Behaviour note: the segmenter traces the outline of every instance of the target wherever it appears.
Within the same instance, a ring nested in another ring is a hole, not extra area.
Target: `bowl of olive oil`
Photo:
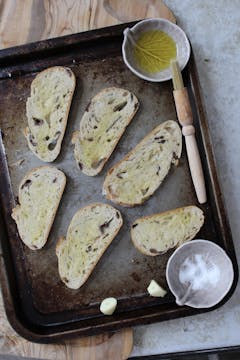
[[[155,18],[142,20],[131,28],[126,28],[124,31],[124,38],[122,46],[122,51],[124,62],[134,74],[148,81],[159,82],[168,80],[172,78],[170,67],[170,63],[172,59],[176,59],[182,71],[189,59],[191,50],[189,41],[184,31],[180,27],[165,19]]]

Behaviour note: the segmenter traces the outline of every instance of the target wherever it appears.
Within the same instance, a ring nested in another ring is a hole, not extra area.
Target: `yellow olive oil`
[[[155,73],[163,70],[169,67],[171,59],[176,59],[177,52],[175,43],[173,39],[169,35],[162,31],[158,30],[151,30],[143,33],[136,42],[134,48],[134,55],[137,65],[143,70],[149,73]]]

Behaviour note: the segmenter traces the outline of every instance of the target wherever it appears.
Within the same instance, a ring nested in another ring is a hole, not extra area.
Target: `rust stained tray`
[[[151,298],[147,295],[146,288],[152,278],[156,279],[162,286],[166,288],[165,271],[166,264],[171,252],[159,257],[148,257],[139,253],[130,242],[129,226],[137,217],[181,206],[197,203],[187,163],[185,147],[179,166],[171,171],[168,177],[152,198],[143,205],[130,209],[118,207],[123,215],[124,226],[96,267],[93,273],[84,286],[78,290],[71,290],[65,287],[58,275],[55,248],[57,239],[65,233],[75,211],[81,207],[94,201],[106,201],[101,192],[103,181],[107,170],[136,144],[140,139],[157,125],[168,119],[176,119],[171,81],[159,84],[146,82],[136,77],[124,66],[121,55],[122,30],[131,23],[45,41],[0,51],[0,125],[3,137],[0,142],[1,242],[2,249],[1,264],[1,281],[5,307],[9,321],[18,333],[29,340],[39,342],[52,342],[74,335],[86,335],[115,330],[124,327],[150,323],[199,313],[207,310],[198,310],[187,307],[178,307],[170,293],[162,299]],[[24,174],[32,168],[44,164],[29,151],[21,130],[26,126],[25,103],[30,91],[30,84],[36,74],[43,69],[54,65],[66,65],[71,67],[77,78],[77,85],[60,156],[53,164],[64,171],[67,176],[67,186],[46,246],[42,250],[35,252],[26,248],[19,239],[16,226],[10,215],[16,200],[18,185]],[[88,177],[81,173],[75,163],[71,141],[72,132],[79,127],[79,121],[89,100],[100,90],[108,86],[116,86],[125,87],[134,92],[140,100],[141,107],[100,175],[94,178]],[[206,221],[197,237],[212,240],[224,248],[232,259],[235,271],[234,283],[230,292],[222,302],[226,301],[234,290],[237,280],[237,265],[229,226],[218,181],[206,120],[201,103],[198,81],[193,57],[184,72],[185,83],[189,90],[194,114],[194,122],[203,165],[207,188],[208,203],[201,207],[205,213]],[[118,297],[118,307],[113,316],[103,316],[99,311],[99,305],[102,299],[109,296]]]

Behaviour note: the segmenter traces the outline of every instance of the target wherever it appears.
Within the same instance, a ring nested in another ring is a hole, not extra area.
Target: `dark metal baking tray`
[[[88,335],[121,328],[195,314],[204,311],[185,307],[178,307],[170,293],[162,299],[152,298],[147,295],[146,288],[152,278],[156,279],[163,287],[167,287],[165,277],[165,267],[171,251],[161,256],[149,257],[140,254],[132,245],[129,232],[130,223],[137,217],[181,206],[197,203],[187,163],[185,147],[178,167],[172,170],[162,185],[144,205],[131,208],[118,207],[124,217],[124,225],[118,235],[100,261],[86,284],[78,290],[68,289],[60,280],[57,269],[57,259],[55,253],[56,240],[65,233],[75,211],[86,204],[97,201],[106,201],[101,193],[103,180],[108,169],[134,146],[146,134],[163,121],[176,118],[171,81],[157,84],[139,79],[126,68],[121,56],[122,31],[131,23],[40,42],[4,50],[0,52],[0,125],[3,138],[0,142],[1,240],[2,251],[1,262],[1,281],[5,307],[9,321],[17,332],[27,339],[38,342],[52,342],[74,335]],[[53,65],[66,65],[72,69],[77,79],[77,85],[71,108],[66,132],[60,156],[53,164],[67,174],[67,186],[46,246],[41,251],[32,251],[25,247],[19,238],[16,226],[11,217],[11,211],[15,205],[19,182],[25,173],[34,167],[44,164],[29,151],[22,132],[26,124],[25,104],[30,92],[31,81],[38,72]],[[141,106],[100,176],[90,178],[80,172],[74,160],[71,139],[73,131],[79,128],[79,121],[89,100],[100,90],[109,86],[120,86],[133,91],[140,100]],[[206,119],[201,102],[199,86],[193,55],[184,73],[185,83],[189,90],[194,114],[194,122],[206,180],[208,201],[202,208],[205,214],[205,223],[197,237],[212,240],[224,248],[233,261],[235,273],[234,283],[230,292],[218,307],[229,298],[236,285],[238,272],[231,234],[218,181]],[[98,309],[102,299],[111,295],[118,299],[118,310],[111,316],[103,316]]]

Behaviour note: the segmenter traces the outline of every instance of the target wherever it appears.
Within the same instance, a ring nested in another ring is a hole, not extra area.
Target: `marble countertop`
[[[172,0],[164,1],[176,15],[178,24],[186,31],[191,42],[197,64],[202,90],[202,95],[208,119],[220,182],[222,187],[239,264],[240,256],[240,242],[239,237],[240,229],[240,132],[239,90],[240,74],[238,70],[240,55],[240,5],[239,0],[233,0],[229,1],[221,0],[216,1],[212,0],[196,1],[186,0],[182,1]],[[234,346],[240,345],[240,285],[238,284],[236,291],[228,302],[220,308],[211,312],[196,316],[168,321],[147,326],[137,327],[134,332],[134,348],[132,356],[159,354]]]

